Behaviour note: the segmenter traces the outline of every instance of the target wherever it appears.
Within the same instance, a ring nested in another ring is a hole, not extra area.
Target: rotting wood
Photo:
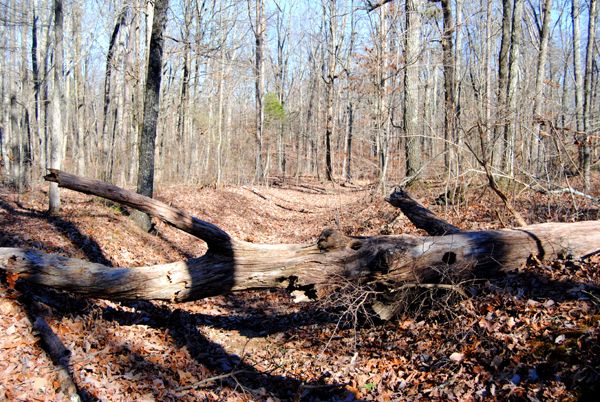
[[[84,179],[54,169],[47,178],[63,187],[103,197],[146,212],[207,242],[209,249],[205,255],[185,261],[153,266],[128,268],[114,268],[77,259],[14,248],[0,248],[0,267],[31,283],[69,291],[85,296],[119,300],[130,299],[189,301],[240,290],[273,288],[306,289],[330,285],[339,278],[363,283],[372,281],[430,283],[440,279],[439,271],[457,266],[467,275],[488,277],[519,267],[532,256],[541,260],[564,256],[582,257],[600,253],[600,221],[537,224],[518,229],[460,232],[443,236],[414,236],[406,235],[363,237],[349,237],[336,230],[326,229],[316,242],[304,244],[254,244],[234,239],[221,229],[166,204],[96,180]]]

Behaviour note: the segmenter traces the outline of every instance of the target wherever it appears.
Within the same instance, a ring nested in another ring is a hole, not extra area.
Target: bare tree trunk
[[[353,103],[349,98],[347,105],[347,114],[346,137],[346,150],[345,173],[345,179],[351,182],[352,178],[352,170],[351,166],[352,158],[352,152],[353,126],[354,119],[353,114]]]
[[[336,0],[328,0],[328,9],[323,5],[323,14],[325,19],[328,10],[328,17],[327,24],[328,28],[327,43],[327,74],[325,78],[325,96],[326,106],[325,129],[325,152],[326,174],[327,180],[332,181],[333,179],[331,140],[334,134],[334,88],[336,77],[338,47],[337,40],[337,19]]]
[[[63,136],[64,138],[62,117],[63,105],[63,88],[64,83],[63,68],[63,4],[62,0],[54,0],[53,11],[54,9],[54,69],[53,78],[54,84],[53,88],[52,109],[52,120],[51,147],[49,167],[53,169],[60,169],[62,162]],[[49,194],[49,214],[58,214],[60,209],[60,195],[57,183],[50,183]]]
[[[27,24],[23,24],[21,28],[21,84],[20,95],[21,99],[19,119],[20,131],[19,151],[21,156],[19,160],[20,180],[21,190],[30,188],[32,175],[33,155],[31,146],[32,142],[32,121],[30,117],[28,100],[31,99],[31,93],[28,63],[28,50],[27,46],[28,42],[29,28]],[[24,2],[21,6],[21,11],[25,22],[29,20],[29,5]]]
[[[441,41],[443,52],[444,86],[444,99],[445,103],[444,110],[444,147],[445,153],[444,157],[446,170],[450,172],[455,170],[456,166],[455,154],[456,150],[453,145],[456,143],[455,134],[456,100],[455,93],[455,61],[453,37],[455,31],[454,22],[451,9],[451,0],[440,0],[442,8],[444,30]]]
[[[419,11],[421,0],[406,0],[405,7],[406,28],[405,51],[406,66],[405,67],[404,90],[404,116],[405,140],[406,176],[410,177],[416,174],[419,169],[419,160],[418,121],[419,115],[418,110],[419,50],[421,26]]]
[[[502,8],[503,12],[502,23],[501,48],[499,53],[498,68],[497,108],[497,120],[499,121],[494,130],[494,142],[496,142],[504,131],[505,126],[508,124],[507,119],[507,100],[509,61],[509,54],[511,41],[512,11],[512,6],[513,0],[502,0]],[[503,167],[507,165],[506,157],[508,144],[502,141],[501,148],[501,166]]]
[[[517,102],[518,61],[520,56],[521,29],[523,16],[523,0],[515,0],[514,7],[511,40],[508,87],[507,98],[507,104],[510,120],[505,126],[504,131],[505,152],[503,156],[504,164],[503,169],[508,172],[511,177],[514,173],[515,152],[516,142],[516,131],[519,124]]]
[[[184,10],[183,25],[181,29],[182,34],[183,48],[182,74],[180,94],[178,108],[177,133],[177,159],[176,176],[181,180],[185,181],[185,169],[187,165],[185,162],[186,149],[191,146],[187,141],[186,129],[190,78],[191,38],[190,32],[192,21],[192,14],[191,5],[184,3],[183,6]]]
[[[571,4],[572,6],[571,13],[572,21],[573,43],[573,64],[575,83],[575,104],[576,126],[577,131],[584,131],[583,117],[584,89],[581,56],[581,45],[580,22],[580,17],[581,9],[579,0],[572,0]]]
[[[534,138],[532,142],[530,157],[533,158],[535,154],[537,161],[537,166],[536,170],[538,173],[542,171],[541,153],[543,138],[541,134],[541,124],[542,118],[541,113],[543,97],[543,88],[545,79],[545,75],[548,51],[548,44],[549,40],[552,0],[544,0],[542,10],[543,16],[542,27],[540,33],[540,39],[535,86],[535,94],[533,110],[534,128]]]
[[[277,64],[275,74],[275,83],[278,101],[283,109],[286,102],[285,95],[287,80],[287,72],[289,55],[287,53],[290,29],[290,15],[286,20],[283,10],[279,8],[276,17],[277,47]],[[285,176],[286,170],[285,133],[285,118],[280,118],[278,125],[277,154],[277,160],[278,174]]]
[[[255,142],[256,146],[255,165],[255,180],[261,182],[264,178],[265,173],[262,155],[263,151],[264,131],[264,39],[266,31],[266,21],[264,12],[264,4],[263,0],[255,0],[255,15],[253,28],[255,41],[255,64],[254,68],[255,80]]]
[[[80,36],[82,12],[80,5],[75,5],[72,14],[72,33],[74,40],[74,53],[73,80],[74,91],[73,102],[73,125],[75,140],[73,145],[74,149],[74,153],[75,171],[80,175],[85,175],[85,155],[84,132],[86,104],[85,89],[86,84],[82,75],[82,59],[81,34]]]
[[[36,172],[39,168],[41,172],[46,166],[46,159],[44,137],[41,119],[40,90],[40,72],[38,60],[38,29],[37,27],[39,18],[36,14],[35,6],[32,1],[32,14],[31,35],[32,39],[31,48],[31,54],[32,76],[33,84],[35,132],[36,136],[37,146],[32,148],[37,151],[37,164]]]
[[[592,101],[593,97],[592,84],[594,73],[594,57],[597,58],[598,54],[595,50],[595,43],[598,18],[598,0],[590,0],[588,23],[588,37],[586,49],[586,59],[584,83],[583,128],[585,132],[582,139],[580,147],[581,161],[581,167],[583,172],[584,184],[584,191],[588,192],[591,185],[591,144],[590,135],[593,128],[592,125],[593,114],[592,109]]]
[[[384,194],[386,191],[387,172],[389,163],[389,148],[388,111],[388,76],[387,78],[389,68],[388,61],[388,25],[387,7],[383,6],[379,8],[379,23],[377,29],[376,47],[377,51],[376,68],[376,88],[377,96],[376,103],[377,107],[376,124],[377,137],[379,142],[378,146],[379,150],[379,166],[380,170],[379,179],[379,186]]]
[[[156,0],[154,6],[154,15],[150,41],[145,93],[144,100],[144,111],[143,126],[140,138],[137,192],[148,197],[153,197],[154,177],[155,143],[160,100],[160,90],[162,75],[163,37],[163,30],[166,23],[166,16],[168,5],[168,0]],[[149,216],[142,214],[135,217],[136,222],[145,230],[149,230],[151,225]]]
[[[117,20],[113,29],[108,48],[106,59],[104,86],[104,93],[102,135],[102,178],[107,181],[112,181],[112,172],[110,172],[111,159],[113,154],[110,149],[113,141],[110,139],[114,137],[114,131],[110,137],[108,131],[111,95],[111,83],[115,50],[120,29],[125,24],[125,20],[128,8],[127,4],[117,16]]]
[[[492,1],[483,1],[486,5],[485,49],[485,105],[485,123],[488,143],[487,146],[493,146],[493,132],[490,128],[491,120],[491,110],[492,88],[491,72],[492,72],[491,66],[492,46],[492,39],[491,35],[492,27]],[[493,166],[493,160],[488,162]]]

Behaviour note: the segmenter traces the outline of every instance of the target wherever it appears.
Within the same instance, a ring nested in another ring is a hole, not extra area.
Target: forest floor
[[[66,400],[62,364],[84,400],[112,401],[283,400],[509,400],[592,400],[600,389],[600,261],[597,255],[588,261],[547,261],[514,268],[514,272],[501,278],[462,284],[469,297],[423,293],[406,302],[406,308],[397,319],[381,323],[361,313],[361,290],[353,290],[355,298],[339,294],[339,299],[318,303],[296,303],[283,291],[248,291],[181,304],[161,302],[117,302],[78,299],[71,295],[12,284],[9,276],[2,279],[0,294],[0,400]],[[222,227],[233,236],[248,241],[266,243],[295,243],[315,241],[323,227],[338,227],[350,235],[421,233],[379,194],[366,187],[350,187],[307,181],[292,181],[277,186],[208,188],[182,186],[160,187],[157,198]],[[63,206],[60,218],[46,215],[47,195],[43,186],[20,196],[0,187],[0,247],[26,247],[115,266],[137,266],[163,263],[200,255],[206,250],[202,241],[159,222],[155,234],[143,233],[132,223],[124,209],[93,197],[63,190]],[[483,187],[468,190],[466,203],[456,206],[432,205],[441,188],[425,182],[411,193],[436,213],[462,229],[477,230],[515,224],[494,195]],[[529,223],[600,219],[599,203],[565,194],[550,196],[525,191],[514,195],[515,205]],[[35,321],[46,320],[55,341],[67,351],[53,360],[42,346]],[[600,182],[595,182],[596,197],[600,196]]]

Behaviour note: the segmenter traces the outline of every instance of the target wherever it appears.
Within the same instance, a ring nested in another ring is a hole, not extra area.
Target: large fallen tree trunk
[[[163,203],[99,181],[81,178],[53,169],[46,179],[57,183],[62,187],[99,196],[127,205],[156,217],[205,241],[210,246],[205,255],[182,262],[144,267],[114,268],[77,259],[14,248],[0,248],[0,267],[31,283],[69,291],[85,296],[109,299],[155,299],[177,301],[188,301],[239,290],[281,287],[308,290],[330,285],[334,280],[402,282],[434,282],[440,280],[440,272],[459,267],[463,274],[486,277],[516,268],[532,257],[543,259],[564,256],[582,257],[600,252],[600,221],[532,225],[521,229],[465,232],[439,219],[432,227],[434,233],[452,233],[447,235],[418,237],[406,235],[363,237],[349,237],[338,231],[325,229],[315,243],[270,245],[249,243],[234,239],[220,228]],[[391,200],[406,196],[397,192],[390,196]],[[417,209],[423,218],[425,212]]]

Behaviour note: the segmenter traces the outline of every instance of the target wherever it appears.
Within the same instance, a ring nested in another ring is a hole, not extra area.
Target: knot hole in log
[[[317,243],[318,248],[323,252],[329,251],[331,250],[342,249],[349,245],[354,249],[360,248],[360,243],[357,248],[353,241],[353,239],[345,235],[340,231],[335,229],[325,228],[319,236]]]

